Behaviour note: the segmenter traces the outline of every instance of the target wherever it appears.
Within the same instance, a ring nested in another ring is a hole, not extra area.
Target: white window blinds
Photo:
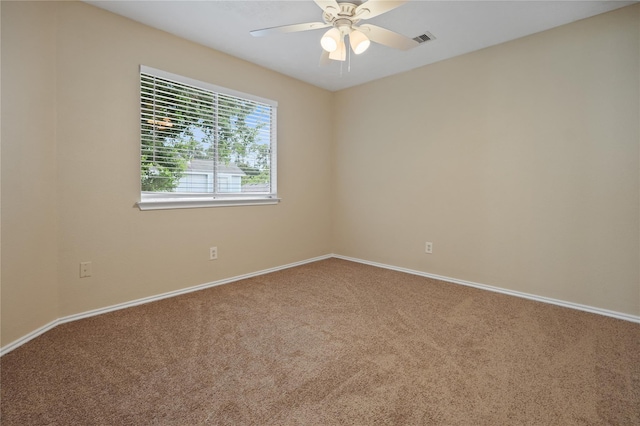
[[[141,108],[141,201],[161,201],[165,203],[203,200],[225,205],[257,200],[277,198],[276,185],[276,102],[237,92],[143,66],[140,72]]]

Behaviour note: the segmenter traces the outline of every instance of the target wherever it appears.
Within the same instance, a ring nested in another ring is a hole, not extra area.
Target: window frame
[[[272,100],[230,89],[143,65],[140,65],[139,74],[140,80],[143,73],[178,83],[192,86],[205,90],[269,105],[271,109],[270,142],[270,185],[271,191],[267,193],[195,193],[153,192],[142,191],[142,186],[139,180],[139,200],[136,204],[140,210],[155,210],[188,208],[221,207],[256,205],[268,205],[277,204],[281,201],[277,194],[277,101]],[[138,167],[142,167],[142,128],[139,127],[138,135],[139,149]],[[138,118],[142,117],[142,86],[138,95],[139,109]]]

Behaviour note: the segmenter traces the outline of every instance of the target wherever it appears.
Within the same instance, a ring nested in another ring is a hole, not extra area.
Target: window
[[[141,197],[138,205],[141,210],[257,204],[274,204],[278,202],[276,187],[276,118],[277,102],[219,87],[141,65],[140,71],[141,111],[140,121],[141,143],[140,169],[141,173]]]

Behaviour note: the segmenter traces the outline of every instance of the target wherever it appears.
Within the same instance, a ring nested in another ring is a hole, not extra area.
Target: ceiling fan
[[[322,63],[328,59],[340,61],[345,61],[347,51],[345,39],[348,35],[350,46],[355,54],[360,54],[367,50],[371,41],[390,47],[402,50],[407,50],[419,45],[417,41],[381,27],[369,24],[359,25],[361,20],[366,20],[390,11],[408,2],[409,0],[392,1],[382,0],[369,0],[365,1],[355,0],[340,1],[332,0],[313,0],[322,10],[322,22],[313,22],[273,27],[251,31],[250,34],[256,37],[276,34],[320,29],[331,27],[322,37],[320,42],[323,49]]]

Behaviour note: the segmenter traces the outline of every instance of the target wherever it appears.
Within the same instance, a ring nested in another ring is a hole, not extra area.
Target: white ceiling
[[[412,38],[426,32],[433,34],[436,38],[408,51],[401,51],[373,43],[365,53],[357,56],[352,53],[346,62],[331,61],[330,65],[318,66],[322,50],[319,41],[325,29],[253,38],[248,32],[252,30],[290,24],[322,21],[322,10],[312,0],[276,1],[219,1],[137,1],[104,0],[86,2],[148,25],[326,89],[336,91],[518,38],[635,3],[638,1],[583,1],[579,0],[557,1],[484,1],[447,1],[413,0],[389,12],[366,21]],[[357,4],[362,1],[350,1]]]

